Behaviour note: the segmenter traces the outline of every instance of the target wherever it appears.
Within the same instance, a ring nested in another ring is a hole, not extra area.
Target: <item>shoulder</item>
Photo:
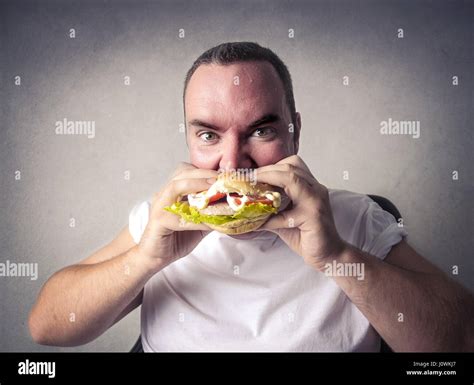
[[[348,216],[356,216],[356,217],[362,213],[366,212],[371,204],[375,204],[370,197],[364,194],[349,191],[345,190],[333,189],[328,189],[330,202],[334,217],[342,215],[347,219]]]
[[[367,195],[344,190],[328,189],[331,208],[337,230],[341,237],[349,243],[360,246],[361,240],[361,234],[365,229],[367,220],[366,219],[371,203],[375,204]]]
[[[329,190],[330,201],[335,224],[340,236],[345,240],[364,251],[368,252],[380,258],[384,258],[390,250],[392,246],[400,242],[408,234],[404,228],[399,226],[395,218],[388,212],[384,210],[374,201],[368,195],[342,190]]]

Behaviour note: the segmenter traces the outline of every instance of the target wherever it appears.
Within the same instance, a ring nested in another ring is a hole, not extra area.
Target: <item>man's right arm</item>
[[[210,231],[206,225],[189,222],[181,223],[177,216],[164,210],[166,206],[170,205],[186,194],[206,190],[214,183],[217,171],[198,169],[188,163],[182,163],[164,188],[154,195],[146,228],[141,236],[140,243],[136,245],[129,232],[128,228],[124,228],[117,238],[97,252],[78,264],[69,266],[55,273],[44,285],[30,314],[29,327],[33,339],[40,344],[60,346],[76,346],[92,341],[142,302],[143,289],[146,283],[152,276],[171,263],[189,254]]]
[[[35,342],[46,345],[65,346],[74,346],[84,344],[93,340],[135,308],[141,304],[144,284],[164,266],[160,260],[143,255],[133,240],[127,228],[124,228],[116,239],[89,257],[77,264],[69,266],[57,272],[45,283],[29,316],[29,326],[30,332]]]

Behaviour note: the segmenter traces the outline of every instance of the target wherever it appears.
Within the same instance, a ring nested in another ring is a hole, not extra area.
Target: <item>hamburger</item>
[[[208,190],[193,194],[189,194],[179,201],[170,206],[165,207],[166,210],[179,216],[186,221],[205,224],[212,229],[230,235],[242,234],[256,230],[266,222],[270,216],[277,213],[281,207],[282,201],[282,195],[276,188],[264,183],[249,182],[247,178],[242,178],[236,173],[221,173],[214,184]]]

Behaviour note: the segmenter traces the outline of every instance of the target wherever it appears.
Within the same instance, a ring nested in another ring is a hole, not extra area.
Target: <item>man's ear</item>
[[[296,115],[296,121],[294,124],[293,138],[294,144],[295,155],[297,155],[299,150],[299,143],[301,127],[301,116],[299,112],[297,112]]]

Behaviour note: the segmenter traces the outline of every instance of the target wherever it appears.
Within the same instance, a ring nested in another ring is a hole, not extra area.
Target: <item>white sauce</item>
[[[239,211],[242,207],[243,208],[247,201],[249,201],[249,199],[247,196],[239,197],[233,197],[228,194],[227,195],[227,202],[231,208],[235,211]],[[240,206],[236,201],[237,199],[241,201]]]
[[[206,195],[202,193],[197,193],[199,194],[190,194],[188,195],[188,199],[189,205],[197,208],[201,210],[208,206],[209,200],[209,199]]]
[[[203,192],[195,194],[188,194],[188,201],[191,206],[195,207],[200,210],[204,209],[208,206],[210,197],[211,197],[218,193],[225,193],[227,202],[234,211],[238,211],[243,208],[246,203],[250,200],[248,196],[236,197],[230,196],[231,191],[225,187],[223,182],[217,181],[207,192]],[[281,196],[279,192],[266,191],[263,195],[269,200],[271,200],[273,204],[273,207],[278,208],[281,204]],[[236,201],[237,199],[241,201],[239,205]]]
[[[281,196],[279,192],[274,192],[268,191],[264,193],[265,197],[273,202],[273,207],[277,208],[280,207],[281,203]]]

